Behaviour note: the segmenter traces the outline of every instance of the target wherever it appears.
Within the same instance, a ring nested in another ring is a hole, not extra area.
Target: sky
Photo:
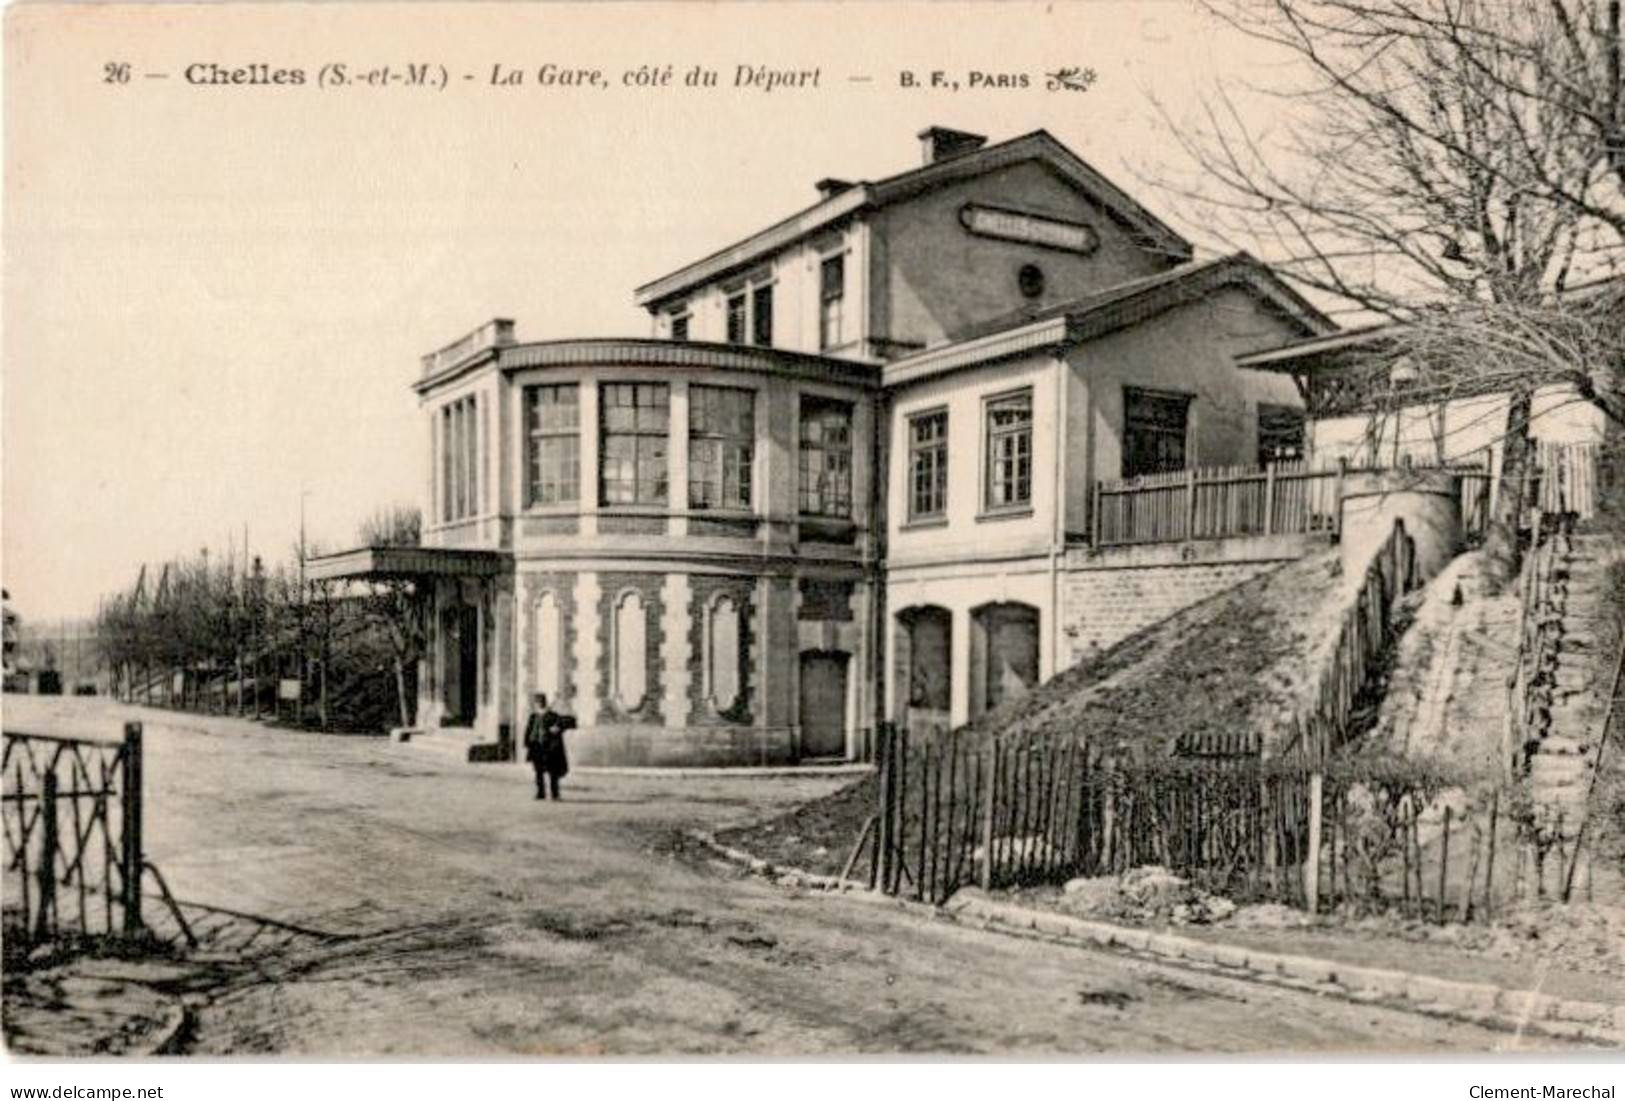
[[[875,3],[701,4],[14,6],[7,9],[4,69],[4,287],[0,383],[0,573],[24,618],[90,615],[101,597],[130,586],[142,563],[247,545],[270,562],[291,559],[303,510],[313,546],[352,546],[359,521],[385,504],[421,502],[427,491],[427,436],[411,389],[420,356],[498,315],[516,320],[520,340],[648,333],[632,288],[812,203],[818,178],[876,179],[919,164],[917,131],[936,123],[1004,139],[1042,126],[1160,214],[1172,206],[1140,177],[1170,171],[1178,150],[1152,99],[1177,121],[1192,119],[1214,78],[1257,74],[1272,59],[1189,4],[1149,3],[947,5]],[[323,65],[342,62],[350,74],[416,62],[446,67],[447,89],[316,85]],[[304,85],[191,85],[184,75],[193,63],[303,70]],[[817,89],[732,87],[739,65],[821,71]],[[1067,66],[1094,68],[1099,79],[1086,93],[1045,91],[1043,73]],[[599,68],[607,87],[539,86],[540,68]],[[624,71],[670,65],[674,87],[624,88]],[[967,88],[970,71],[1028,75],[1026,88]],[[958,90],[899,86],[903,70],[961,80]],[[681,76],[696,64],[719,70],[718,89],[685,89]],[[524,85],[493,85],[492,67],[524,72]]]

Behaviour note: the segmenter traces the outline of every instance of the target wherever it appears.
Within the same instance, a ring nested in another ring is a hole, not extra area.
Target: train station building
[[[416,383],[428,446],[423,547],[358,549],[313,562],[314,577],[412,577],[425,604],[428,646],[419,677],[418,727],[489,743],[522,726],[527,697],[540,690],[580,720],[571,751],[582,763],[720,765],[863,759],[875,723],[960,724],[1149,622],[1298,552],[1283,544],[1209,562],[1155,546],[1108,553],[1101,531],[1101,486],[1203,467],[1249,466],[1302,453],[1303,399],[1291,376],[1236,367],[1236,357],[1331,332],[1335,326],[1266,267],[1244,254],[1208,257],[1044,130],[998,142],[937,126],[922,132],[913,165],[879,181],[820,179],[806,208],[636,289],[650,332],[626,339],[521,339],[513,321],[497,319],[424,356]],[[1149,594],[1133,608],[1097,598],[1103,569],[1133,575]]]

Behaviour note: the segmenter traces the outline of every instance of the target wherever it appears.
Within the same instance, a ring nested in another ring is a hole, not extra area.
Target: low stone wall
[[[1081,549],[1068,552],[1062,586],[1060,615],[1063,638],[1063,666],[1070,666],[1140,630],[1326,544],[1322,538],[1306,536],[1269,536],[1112,548],[1097,552]]]

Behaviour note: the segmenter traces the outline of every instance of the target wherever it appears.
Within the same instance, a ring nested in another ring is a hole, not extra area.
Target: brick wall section
[[[597,722],[601,724],[661,723],[664,698],[663,654],[665,645],[663,589],[666,576],[660,573],[602,572],[598,574],[599,594],[596,627],[598,647],[597,677],[599,704]],[[623,711],[615,699],[613,669],[616,653],[613,626],[616,602],[628,588],[638,591],[644,603],[646,622],[646,686],[642,704],[633,712]]]
[[[1244,561],[1110,569],[1085,569],[1071,571],[1063,582],[1061,626],[1063,631],[1062,664],[1066,668],[1144,628],[1278,566],[1280,561]]]
[[[537,647],[538,626],[535,611],[537,604],[545,593],[552,592],[560,614],[560,639],[563,650],[557,699],[548,701],[555,711],[575,715],[577,700],[575,660],[579,626],[576,604],[577,578],[575,572],[541,572],[521,574],[520,606],[523,628],[520,662],[520,713],[528,716],[531,696],[536,691]]]
[[[688,701],[689,725],[702,725],[722,723],[748,725],[753,724],[754,702],[757,677],[751,663],[752,645],[755,629],[755,578],[700,575],[690,576],[691,595],[687,637],[689,682]],[[739,653],[737,657],[740,682],[740,691],[736,704],[726,712],[717,713],[705,698],[706,617],[715,598],[722,593],[730,595],[739,611]]]

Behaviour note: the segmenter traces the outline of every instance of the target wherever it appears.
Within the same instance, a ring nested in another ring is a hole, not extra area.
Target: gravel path
[[[247,960],[224,953],[232,922],[210,928],[223,976],[198,1013],[194,1053],[324,1055],[1007,1053],[1371,1051],[1478,1052],[1551,1044],[1446,1021],[974,930],[859,898],[790,893],[687,850],[675,841],[684,826],[721,829],[835,789],[841,778],[571,776],[563,804],[534,802],[522,768],[466,765],[386,742],[271,731],[240,721],[125,709],[105,701],[6,698],[6,726],[43,732],[113,734],[127,715],[147,722],[148,851],[181,898],[276,919],[311,933],[267,936]]]

